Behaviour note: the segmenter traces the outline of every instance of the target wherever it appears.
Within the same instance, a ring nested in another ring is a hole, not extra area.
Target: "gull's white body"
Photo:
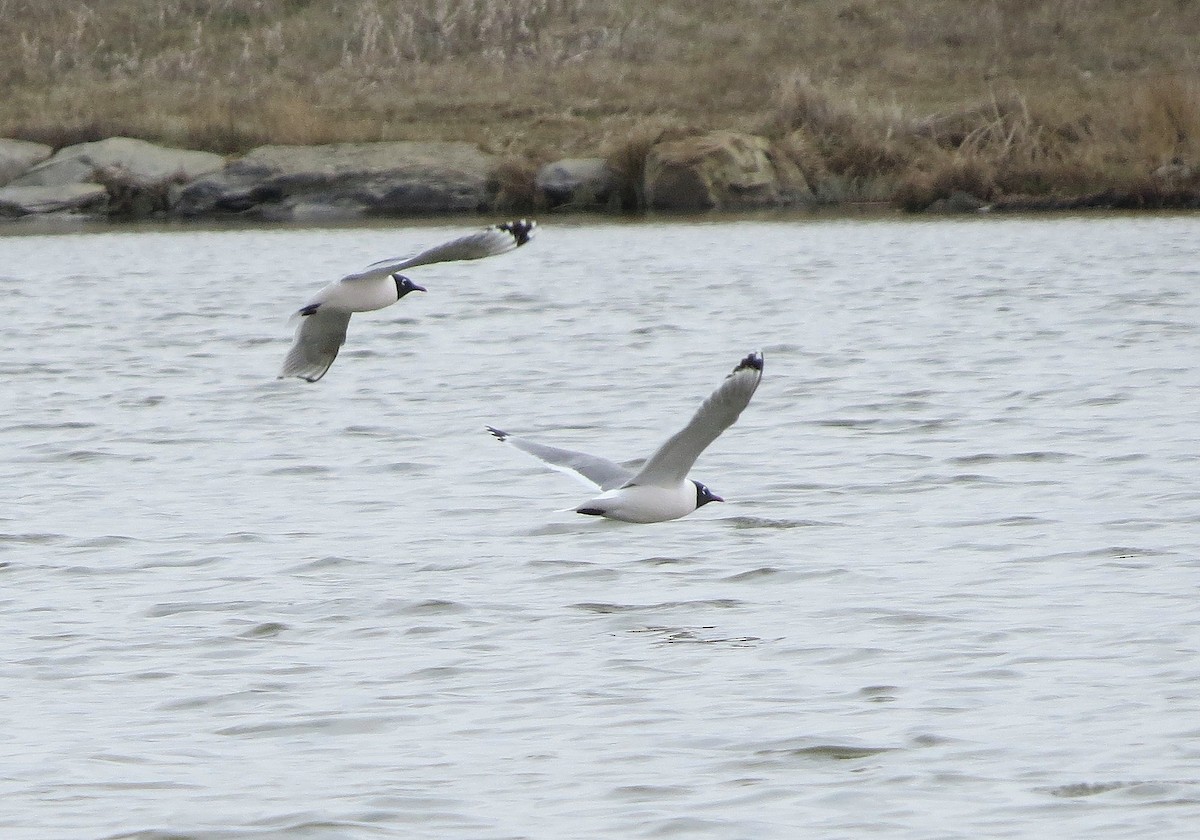
[[[278,378],[297,377],[314,383],[327,372],[345,341],[352,313],[378,310],[394,304],[409,292],[423,289],[398,273],[406,269],[441,262],[478,259],[506,252],[526,243],[532,235],[536,222],[521,220],[493,226],[428,249],[412,257],[379,261],[356,273],[348,275],[320,289],[292,318],[301,320]]]
[[[659,522],[683,517],[710,501],[723,501],[701,484],[686,477],[700,454],[727,428],[734,423],[751,398],[761,380],[763,365],[762,353],[747,355],[699,408],[685,427],[671,437],[637,470],[599,457],[534,442],[488,427],[495,437],[541,460],[552,468],[573,474],[605,491],[573,509],[579,513],[635,523]]]
[[[308,301],[303,309],[315,306],[338,310],[347,313],[374,311],[390,306],[398,301],[397,287],[390,273],[379,277],[349,282],[344,279],[330,283],[321,289]],[[297,313],[295,317],[304,317]]]
[[[697,487],[693,481],[685,480],[672,487],[664,487],[645,485],[632,485],[610,490],[577,506],[575,512],[602,516],[606,518],[635,523],[650,523],[677,519],[693,512],[698,508]]]

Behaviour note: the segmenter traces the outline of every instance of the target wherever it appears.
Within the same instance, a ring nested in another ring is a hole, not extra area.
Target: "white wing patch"
[[[607,490],[622,486],[632,475],[632,471],[612,461],[585,453],[563,449],[512,436],[488,425],[487,430],[498,439],[540,460],[551,468],[581,480],[589,486]]]

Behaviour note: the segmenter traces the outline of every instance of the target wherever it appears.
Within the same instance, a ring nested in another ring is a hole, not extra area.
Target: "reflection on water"
[[[4,837],[771,837],[802,829],[817,836],[1039,836],[1047,821],[1071,837],[1190,837],[1200,813],[1195,749],[1200,527],[1195,399],[1200,391],[1200,294],[1191,217],[971,220],[759,220],[614,224],[548,219],[531,247],[489,261],[424,268],[428,296],[354,319],[344,355],[318,385],[273,379],[290,339],[287,315],[323,280],[458,233],[458,224],[320,229],[29,232],[0,238],[6,400],[0,403],[0,613],[7,629],[1,682],[12,714],[3,738]],[[765,380],[741,420],[701,457],[694,475],[729,500],[674,522],[636,527],[565,513],[587,490],[495,445],[485,423],[621,460],[651,452],[746,351],[765,350]]]

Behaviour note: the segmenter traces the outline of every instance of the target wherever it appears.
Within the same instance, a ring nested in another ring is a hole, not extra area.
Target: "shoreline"
[[[260,147],[238,157],[162,146],[134,138],[114,137],[53,150],[45,145],[0,138],[0,223],[37,220],[61,222],[203,222],[333,224],[385,219],[508,214],[572,214],[620,218],[723,215],[757,211],[822,214],[827,212],[956,214],[1103,211],[1193,211],[1200,208],[1200,169],[1176,160],[1135,178],[1077,183],[1038,194],[1004,193],[969,171],[937,179],[916,163],[908,169],[855,176],[831,173],[823,160],[805,157],[764,136],[728,131],[683,134],[663,133],[606,158],[568,158],[514,171],[510,162],[466,142],[392,142]]]
[[[940,214],[916,214],[893,208],[839,206],[804,209],[787,209],[693,213],[671,212],[612,214],[588,212],[549,213],[535,216],[539,224],[569,227],[604,225],[711,225],[735,223],[794,224],[895,223],[918,224],[936,222],[983,224],[1003,220],[1037,220],[1056,221],[1102,219],[1194,218],[1196,211],[1189,209],[1101,209],[1041,210]],[[365,217],[322,221],[266,221],[246,219],[180,219],[152,218],[114,221],[104,218],[77,216],[30,216],[0,222],[0,238],[68,234],[223,232],[378,229],[394,228],[443,228],[497,223],[515,214],[481,212],[471,213]]]

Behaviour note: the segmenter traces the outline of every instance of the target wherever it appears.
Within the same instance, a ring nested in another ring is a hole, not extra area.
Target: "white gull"
[[[754,352],[743,358],[717,389],[704,401],[688,423],[664,443],[637,469],[599,457],[530,441],[489,426],[488,430],[497,438],[541,460],[552,468],[579,476],[604,492],[573,509],[578,513],[637,523],[651,523],[679,518],[710,502],[723,500],[702,483],[686,478],[700,454],[726,429],[735,422],[750,400],[761,380],[764,360],[761,352]]]
[[[388,259],[376,262],[361,271],[346,276],[324,287],[292,316],[299,320],[294,339],[278,377],[298,377],[313,383],[322,378],[334,361],[346,338],[351,313],[378,310],[394,304],[410,292],[426,290],[399,272],[419,266],[442,262],[480,259],[513,250],[529,241],[536,226],[535,222],[525,219],[498,224],[428,249],[410,257]]]

